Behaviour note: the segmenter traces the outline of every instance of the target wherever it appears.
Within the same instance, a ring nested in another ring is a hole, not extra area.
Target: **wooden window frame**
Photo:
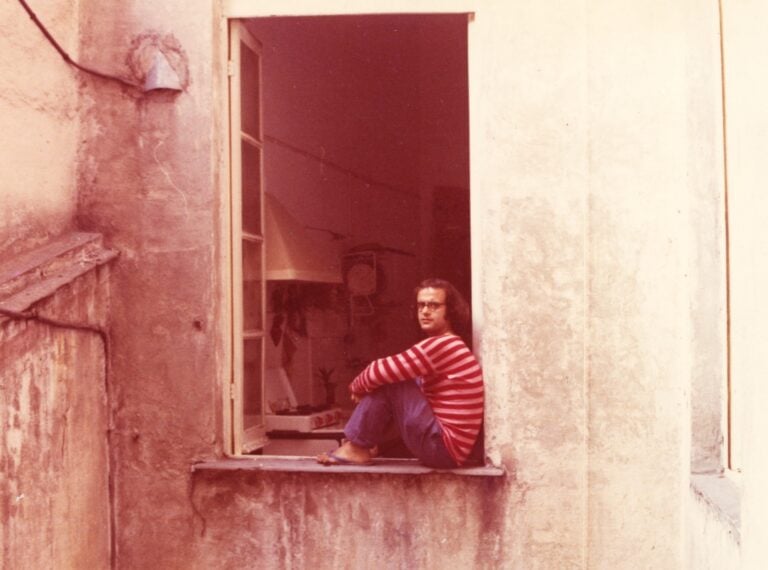
[[[264,271],[265,261],[263,178],[263,119],[261,105],[261,44],[249,34],[242,23],[231,19],[228,23],[228,59],[227,66],[229,117],[229,145],[230,281],[230,325],[231,369],[225,414],[230,425],[230,454],[237,455],[249,453],[262,447],[267,443],[264,415],[265,301]],[[244,132],[241,93],[241,42],[257,56],[257,69],[258,91],[257,95],[258,133]],[[242,151],[245,144],[258,151],[258,186],[260,211],[259,215],[258,232],[246,231],[243,227],[243,174]],[[261,278],[260,297],[257,308],[260,313],[259,326],[245,331],[244,316],[244,280],[243,247],[245,242],[256,245],[260,250],[259,259],[255,260]],[[246,341],[261,341],[261,349],[258,357],[261,420],[252,425],[247,425],[245,407],[246,378],[244,372],[245,364],[244,345]]]
[[[228,161],[229,173],[227,191],[229,195],[228,214],[224,221],[229,225],[225,264],[225,283],[229,284],[225,293],[228,310],[225,319],[229,321],[226,325],[230,332],[226,339],[225,350],[228,355],[225,371],[223,406],[225,453],[237,457],[244,456],[243,444],[254,449],[267,443],[265,428],[262,440],[249,442],[242,429],[242,358],[238,344],[238,324],[242,323],[242,315],[238,313],[238,297],[236,284],[241,275],[238,271],[239,249],[235,222],[241,214],[238,190],[235,173],[240,171],[239,157],[236,152],[237,134],[232,125],[239,124],[239,115],[232,108],[229,90],[236,91],[232,81],[238,64],[231,59],[232,30],[242,26],[242,20],[274,16],[315,16],[405,14],[468,14],[471,22],[477,7],[477,0],[424,0],[417,6],[406,0],[396,1],[374,0],[359,7],[352,13],[344,0],[325,1],[322,8],[310,2],[285,2],[281,0],[221,0],[222,30],[223,39],[222,53],[226,55],[221,64],[227,68],[225,76],[227,80],[224,99],[229,118],[228,129],[229,148]],[[479,267],[481,254],[478,239],[471,239],[471,277],[473,296],[473,342],[477,349],[481,340],[476,332],[482,329],[481,280],[472,268]],[[478,226],[478,208],[471,203],[478,199],[470,193],[470,236]],[[470,127],[470,150],[475,145]],[[264,221],[264,202],[262,198],[262,228]],[[266,304],[266,286],[263,290],[263,303]],[[262,246],[262,264],[266,249]],[[261,169],[263,178],[263,154]],[[265,361],[262,353],[262,368]],[[259,123],[263,126],[263,115]]]

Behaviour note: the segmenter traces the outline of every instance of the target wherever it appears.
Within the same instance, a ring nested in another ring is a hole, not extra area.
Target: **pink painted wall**
[[[409,566],[544,568],[685,565],[685,491],[690,460],[689,375],[692,360],[688,302],[698,293],[685,274],[693,225],[688,205],[712,202],[717,179],[712,150],[698,152],[699,135],[711,145],[718,131],[691,129],[718,116],[716,96],[699,97],[700,77],[716,88],[717,64],[711,60],[713,36],[690,25],[710,25],[711,10],[691,5],[645,6],[635,3],[561,6],[481,0],[472,26],[473,196],[477,226],[478,348],[488,380],[488,448],[493,459],[511,470],[507,479],[490,481],[455,478],[246,473],[190,476],[189,466],[197,460],[221,456],[225,447],[222,416],[226,372],[225,185],[224,29],[214,2],[104,2],[80,1],[80,56],[98,67],[131,75],[130,54],[143,41],[170,50],[186,81],[183,94],[149,96],[86,78],[79,113],[83,143],[77,155],[78,224],[101,231],[123,253],[114,270],[112,379],[115,387],[116,560],[119,568]],[[71,222],[71,191],[44,219],[63,226]],[[376,171],[378,175],[422,188],[433,185],[432,178],[408,180],[409,169]],[[17,194],[8,205],[46,205],[45,197]],[[12,228],[25,235],[30,218],[20,217]],[[364,169],[372,156],[361,152],[353,161]],[[714,186],[701,195],[699,180]]]
[[[0,422],[2,429],[0,448],[0,567],[9,568],[108,568],[110,564],[110,518],[108,418],[105,378],[105,350],[100,336],[90,332],[55,329],[39,323],[10,321],[0,317]],[[56,295],[34,307],[40,314],[62,321],[104,326],[108,302],[108,270],[93,271],[59,290]]]
[[[98,2],[87,2],[83,11],[83,54],[100,64],[124,60],[133,42],[148,30],[156,30],[160,40],[172,31],[189,66],[189,84],[179,96],[141,96],[112,85],[94,85],[98,103],[83,108],[83,130],[89,134],[80,154],[80,221],[86,229],[101,231],[121,254],[113,273],[112,333],[114,352],[116,481],[117,559],[120,567],[201,568],[221,564],[238,566],[256,561],[268,568],[281,565],[290,544],[299,559],[310,556],[309,544],[318,545],[310,559],[319,561],[349,543],[363,544],[368,532],[338,506],[338,487],[328,485],[327,476],[294,477],[291,485],[262,494],[260,479],[269,489],[285,477],[191,479],[189,469],[192,462],[222,455],[224,447],[221,411],[226,368],[224,291],[227,285],[219,271],[227,245],[219,223],[226,213],[216,159],[224,156],[223,103],[221,67],[213,64],[221,54],[211,55],[210,47],[219,45],[221,31],[208,2],[177,3],[179,18],[172,19],[145,1],[106,7]],[[441,478],[425,480],[403,479],[413,490],[391,504],[391,480],[370,489],[373,505],[366,515],[371,529],[384,524],[379,546],[364,555],[377,556],[394,540],[390,530],[405,536],[414,531],[437,539],[432,522],[445,516],[439,500],[446,486]],[[374,151],[349,156],[351,166],[396,184],[421,185],[414,173],[414,157],[396,153],[390,160],[405,160],[400,168],[373,166]],[[506,504],[493,515],[471,519],[477,534],[497,543],[504,532],[499,525],[508,511]],[[283,512],[292,507],[294,493],[310,494],[318,507],[313,512],[297,513],[286,531]],[[445,517],[440,539],[455,545],[468,524],[462,516]],[[482,493],[483,482],[452,481],[458,509],[472,508],[463,488]],[[430,541],[419,542],[418,559],[456,560],[456,551],[435,552]],[[461,561],[498,557],[473,542],[462,549]],[[380,192],[366,210],[395,217],[388,195]],[[387,144],[393,145],[401,130],[385,125],[370,99],[356,104],[374,107]],[[418,520],[406,521],[404,508],[415,501]],[[312,524],[312,535],[299,539],[304,524]],[[503,493],[516,494],[514,486],[502,483]],[[356,232],[368,225],[359,220],[350,225]],[[313,146],[317,138],[294,141]],[[364,238],[382,236],[379,227]],[[402,123],[419,123],[417,114]],[[419,200],[413,200],[410,214],[416,212]],[[369,483],[357,480],[360,493]],[[292,132],[273,134],[292,138]],[[264,533],[252,534],[257,525]]]
[[[110,566],[110,502],[108,484],[107,405],[105,397],[105,350],[99,335],[55,329],[34,322],[18,323],[0,317],[0,566],[4,568],[105,568]],[[18,2],[4,2],[0,8],[0,163],[0,264],[12,274],[17,254],[30,250],[75,227],[81,76],[59,56]],[[53,297],[35,307],[41,314],[65,321],[84,321],[103,326],[107,316],[108,270],[95,271],[60,289]],[[39,17],[61,45],[74,59],[79,57],[79,3],[67,1],[31,2]]]
[[[76,204],[76,168],[78,148],[79,77],[46,40],[19,3],[5,1],[0,8],[0,130],[0,170],[4,173],[0,185],[0,259],[40,243],[73,227]],[[73,58],[78,55],[78,33],[79,25],[78,2],[55,0],[35,6],[41,19]]]
[[[118,521],[115,552],[119,568],[191,568],[195,561],[189,547],[195,543],[194,511],[189,499],[189,465],[200,458],[220,455],[223,451],[222,393],[224,382],[224,286],[219,268],[224,267],[223,205],[220,184],[226,172],[216,165],[225,152],[225,113],[215,95],[215,85],[224,85],[220,67],[213,4],[207,1],[156,3],[137,1],[114,3],[84,0],[81,6],[81,54],[95,65],[134,77],[128,62],[139,45],[154,45],[168,52],[185,81],[185,91],[178,95],[141,93],[108,83],[90,81],[92,99],[81,109],[84,135],[78,174],[81,226],[103,232],[110,245],[122,253],[113,270],[112,324],[114,397],[115,511]]]
[[[233,473],[196,475],[191,499],[198,514],[194,521],[196,536],[184,561],[194,568],[238,568],[242,567],[344,569],[375,568],[524,568],[525,535],[515,538],[515,531],[525,526],[525,490],[501,479],[462,478],[449,475],[417,476],[351,475],[345,474]]]

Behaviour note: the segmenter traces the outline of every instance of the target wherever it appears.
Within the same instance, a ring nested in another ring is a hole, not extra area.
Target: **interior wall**
[[[416,338],[409,308],[412,289],[431,265],[432,191],[437,184],[468,187],[466,59],[466,17],[441,15],[425,17],[392,15],[363,17],[283,18],[252,19],[247,26],[263,44],[263,97],[266,144],[265,157],[265,190],[278,197],[303,224],[343,234],[342,248],[377,244],[388,249],[377,253],[377,263],[384,276],[383,291],[373,298],[374,314],[353,319],[347,350],[349,360],[355,364],[401,350]],[[311,230],[318,240],[331,239],[330,232]],[[346,373],[350,380],[360,365],[353,365]]]
[[[72,227],[76,203],[76,163],[78,139],[78,72],[64,61],[35,25],[18,1],[0,5],[0,132],[5,133],[0,142],[0,166],[4,173],[0,188],[0,258],[28,249]],[[63,48],[76,60],[78,55],[78,2],[58,0],[32,6],[41,20]]]
[[[413,132],[403,132],[415,110],[413,98],[407,96],[408,86],[414,79],[410,53],[413,36],[407,29],[400,29],[409,22],[390,16],[368,19],[345,17],[271,19],[252,21],[255,26],[270,26],[271,34],[265,42],[266,51],[280,55],[287,68],[269,78],[282,87],[290,80],[294,100],[302,106],[279,107],[272,104],[273,112],[265,119],[271,123],[270,129],[279,129],[277,136],[302,143],[313,150],[324,148],[329,159],[341,159],[352,170],[407,189],[412,185],[413,168],[391,169],[392,161],[405,159],[403,148],[413,148]],[[298,122],[289,115],[300,113],[304,121]],[[288,95],[284,88],[277,93]]]
[[[461,234],[461,229],[454,226],[469,224],[469,109],[467,55],[467,28],[470,24],[467,14],[437,16],[421,22],[422,30],[419,34],[419,79],[418,88],[422,102],[419,115],[419,182],[421,205],[422,274],[449,279],[467,299],[471,299],[471,285],[464,277],[464,267],[453,267],[447,271],[435,261],[443,251],[447,257],[453,256],[454,265],[465,249],[453,249],[457,242],[449,243],[440,240],[438,236]],[[449,210],[450,219],[435,219],[435,211],[440,212],[452,199],[441,195],[441,189],[450,189],[458,196],[460,188],[465,192],[462,206]]]

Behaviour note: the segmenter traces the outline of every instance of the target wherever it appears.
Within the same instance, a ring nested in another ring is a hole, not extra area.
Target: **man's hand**
[[[358,404],[362,399],[365,395],[360,395],[353,393],[350,396],[353,403]]]

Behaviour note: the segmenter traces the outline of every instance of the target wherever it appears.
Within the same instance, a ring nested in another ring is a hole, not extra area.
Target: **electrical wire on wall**
[[[324,166],[329,167],[350,177],[358,180],[368,186],[377,186],[393,192],[404,194],[412,196],[413,192],[382,181],[376,180],[370,177],[347,168],[335,162],[329,160],[324,157],[298,147],[290,143],[273,136],[265,134],[264,138],[268,142],[275,144],[298,154],[306,158],[314,160]]]
[[[69,55],[54,38],[25,0],[18,0],[27,13],[49,42],[56,50],[66,62],[81,71],[106,80],[114,81],[126,86],[136,89],[141,89],[140,85],[120,77],[110,74],[104,73],[81,64],[72,59]]]
[[[35,311],[19,312],[0,307],[0,315],[14,321],[29,322],[35,322],[52,328],[76,332],[83,332],[98,335],[102,342],[103,348],[104,366],[103,371],[108,423],[106,433],[109,458],[107,478],[108,478],[110,537],[110,546],[111,568],[115,568],[115,544],[116,540],[115,533],[116,526],[114,503],[115,491],[114,470],[112,452],[112,435],[114,428],[114,420],[112,410],[112,398],[110,386],[110,344],[107,329],[89,323],[69,322],[56,319],[39,314]]]

